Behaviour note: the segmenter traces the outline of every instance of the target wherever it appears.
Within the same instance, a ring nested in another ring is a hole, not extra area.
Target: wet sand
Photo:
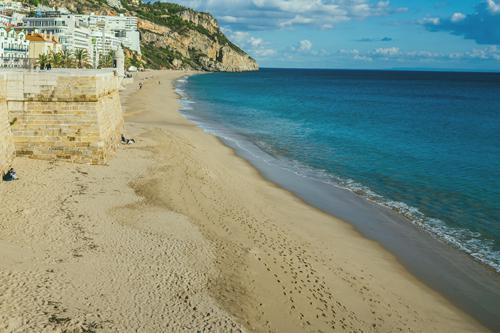
[[[391,254],[375,242],[364,238],[350,225],[306,204],[295,196],[265,180],[257,171],[228,148],[180,115],[171,81],[187,73],[175,72],[146,72],[139,75],[123,96],[126,113],[126,135],[137,139],[137,145],[123,146],[108,166],[91,166],[19,159],[13,164],[21,178],[18,182],[0,184],[2,207],[0,211],[0,321],[0,332],[84,332],[90,330],[101,332],[225,332],[236,331],[277,332],[478,332],[487,330],[443,297],[412,276]],[[142,90],[137,89],[137,81],[145,82]]]

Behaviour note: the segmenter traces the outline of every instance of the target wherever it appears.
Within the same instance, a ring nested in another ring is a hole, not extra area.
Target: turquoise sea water
[[[426,231],[471,255],[500,272],[500,74],[372,71],[304,70],[265,69],[254,73],[200,75],[178,81],[178,91],[183,96],[184,114],[215,134],[255,145],[280,166],[284,165],[298,175],[350,190],[362,197],[395,210]]]

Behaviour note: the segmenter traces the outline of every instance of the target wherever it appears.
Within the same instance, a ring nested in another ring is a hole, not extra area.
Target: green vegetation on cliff
[[[236,45],[231,42],[218,28],[216,32],[211,32],[204,27],[185,20],[178,14],[187,12],[193,15],[202,15],[207,16],[211,19],[215,20],[209,13],[199,13],[191,9],[178,4],[161,2],[147,3],[142,3],[137,5],[129,4],[127,0],[121,0],[122,5],[127,11],[132,12],[138,17],[147,20],[156,24],[170,28],[173,31],[180,33],[191,30],[195,30],[200,33],[205,35],[209,38],[222,44],[227,45],[244,55],[246,53]]]
[[[166,64],[173,64],[175,60],[179,60],[190,64],[191,60],[184,57],[177,51],[169,47],[157,47],[152,43],[147,44],[142,44],[142,59],[147,63],[149,68],[154,69],[160,69],[165,68]],[[194,63],[190,65],[195,65]]]

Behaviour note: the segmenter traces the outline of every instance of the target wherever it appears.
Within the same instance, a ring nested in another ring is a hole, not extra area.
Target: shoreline
[[[411,223],[418,229],[431,236],[435,239],[465,254],[488,269],[500,274],[500,266],[498,262],[498,254],[494,248],[494,244],[484,240],[481,234],[475,235],[471,238],[466,238],[465,234],[470,233],[469,229],[444,226],[443,217],[434,217],[430,214],[425,215],[422,210],[404,200],[399,201],[389,197],[385,197],[365,184],[353,179],[339,176],[333,172],[328,172],[319,167],[311,167],[299,161],[282,156],[278,151],[276,155],[271,146],[250,135],[242,129],[232,129],[233,124],[222,121],[215,121],[221,116],[215,109],[213,117],[210,112],[201,112],[193,109],[191,105],[201,102],[199,109],[211,108],[210,104],[204,105],[205,96],[201,96],[199,91],[195,90],[188,93],[184,91],[187,80],[176,80],[176,89],[181,100],[181,113],[190,121],[195,123],[206,132],[221,139],[222,143],[236,150],[239,156],[247,160],[262,173],[264,178],[269,179],[290,191],[305,199],[318,208],[336,217],[336,209],[329,210],[324,203],[314,204],[315,199],[313,194],[301,193],[299,186],[293,186],[291,178],[302,183],[314,183],[323,188],[334,187],[342,190],[336,191],[340,197],[346,201],[353,197],[372,203],[384,211],[388,210],[395,215],[399,222]],[[194,86],[209,82],[205,79],[195,80]],[[289,176],[280,177],[279,172],[283,172]],[[216,76],[221,75],[225,78],[224,74],[213,73]],[[212,78],[216,81],[221,78]]]
[[[179,113],[172,80],[190,73],[180,72],[146,72],[137,74],[137,80],[144,80],[143,90],[131,84],[124,93],[125,135],[137,139],[137,145],[122,146],[107,166],[76,165],[19,158],[14,162],[21,180],[0,186],[0,193],[6,209],[0,211],[0,279],[0,332],[72,330],[79,333],[92,328],[97,332],[216,331],[294,332],[335,330],[376,332],[399,331],[479,332],[488,330],[411,275],[380,245],[361,236],[352,226],[305,204],[295,196],[261,177],[257,171],[216,138],[205,133]]]
[[[280,174],[276,174],[272,167],[266,167],[252,159],[244,152],[221,139],[221,143],[235,150],[237,156],[248,161],[251,166],[257,169],[260,176],[274,185],[285,190],[302,202],[351,226],[363,237],[374,241],[385,249],[413,276],[443,296],[453,304],[474,317],[491,329],[496,330],[500,328],[500,324],[495,311],[500,305],[500,275],[494,268],[472,257],[466,253],[439,239],[425,230],[420,228],[396,212],[388,208],[367,200],[342,188],[332,190],[329,186],[319,182],[317,187],[325,187],[318,191],[310,187],[314,180],[296,183]],[[380,213],[382,217],[373,219],[368,224],[365,219],[368,213]],[[332,199],[343,203],[330,206]],[[361,209],[362,213],[357,212],[353,215],[354,207]],[[337,200],[340,196],[344,200]],[[373,221],[376,225],[370,225]]]
[[[491,266],[446,242],[412,222],[397,212],[377,202],[370,201],[345,188],[326,184],[316,179],[298,176],[291,170],[269,161],[275,159],[262,151],[251,142],[246,142],[244,138],[235,138],[233,133],[223,130],[223,136],[215,124],[206,123],[204,119],[193,118],[181,108],[180,112],[187,120],[195,123],[205,132],[218,138],[220,143],[232,149],[236,155],[248,162],[251,167],[255,168],[263,179],[295,196],[305,204],[315,208],[354,227],[362,236],[375,241],[388,251],[413,275],[456,305],[494,330],[500,329],[500,323],[494,309],[500,308],[500,274]],[[176,92],[180,100],[189,101],[188,97]],[[173,85],[176,89],[178,79]]]

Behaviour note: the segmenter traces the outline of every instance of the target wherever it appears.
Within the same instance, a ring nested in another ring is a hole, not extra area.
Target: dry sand
[[[294,196],[266,181],[250,166],[212,136],[205,133],[180,115],[171,82],[185,72],[145,72],[123,93],[126,112],[126,134],[139,141],[136,145],[122,146],[108,166],[92,166],[40,161],[18,158],[14,165],[21,179],[17,182],[0,184],[0,332],[227,332],[234,331],[285,332],[480,332],[484,328],[410,275],[392,256],[377,244],[362,237],[349,225],[306,205]],[[145,88],[138,90],[137,83],[142,80]]]

